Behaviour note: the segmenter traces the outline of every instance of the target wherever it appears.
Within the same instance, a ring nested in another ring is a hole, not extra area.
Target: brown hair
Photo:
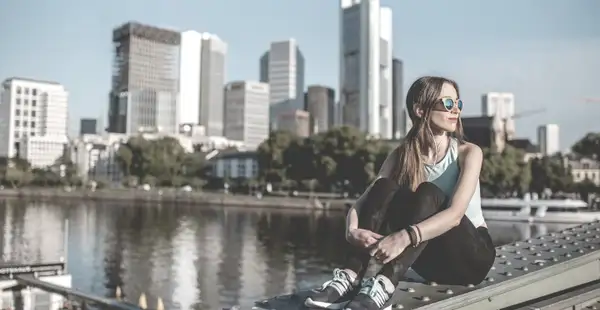
[[[434,76],[426,76],[418,79],[413,83],[408,91],[406,98],[406,109],[413,124],[400,146],[397,150],[399,159],[394,170],[394,175],[401,186],[405,186],[415,190],[421,183],[425,181],[424,161],[422,156],[428,156],[434,144],[431,126],[429,121],[431,113],[434,107],[438,102],[444,83],[451,84],[456,90],[460,98],[459,88],[456,82],[446,78]],[[462,122],[459,116],[456,131],[450,135],[454,137],[461,143],[464,143],[463,134]],[[415,113],[415,107],[419,107],[423,109],[422,117],[418,117]]]

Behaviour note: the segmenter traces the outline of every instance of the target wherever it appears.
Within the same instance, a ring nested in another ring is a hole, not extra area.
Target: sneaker
[[[315,295],[308,297],[305,301],[305,306],[314,308],[329,309],[343,309],[351,299],[351,293],[355,287],[353,284],[356,279],[344,270],[338,269],[333,270],[333,279],[325,282]]]
[[[377,276],[366,281],[354,299],[343,310],[390,310],[393,306],[390,304],[384,308],[384,306],[392,296],[395,290],[394,286],[388,278],[382,275],[377,275]]]

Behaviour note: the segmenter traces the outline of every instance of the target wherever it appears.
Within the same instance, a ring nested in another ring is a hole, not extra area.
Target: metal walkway
[[[573,307],[573,309],[595,309],[600,299],[600,284],[595,282],[600,279],[600,222],[593,222],[546,235],[497,247],[497,258],[485,281],[477,286],[450,286],[424,282],[414,276],[408,275],[406,281],[400,283],[391,301],[394,305],[393,309],[462,309],[466,310],[505,309],[565,309]],[[254,309],[287,310],[306,309],[302,304],[304,299],[311,295],[312,291],[304,291],[256,302]]]

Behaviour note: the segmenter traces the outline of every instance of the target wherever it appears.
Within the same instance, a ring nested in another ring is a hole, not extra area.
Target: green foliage
[[[580,155],[592,158],[600,159],[600,133],[588,133],[581,139],[574,144],[572,148],[572,151]]]
[[[148,184],[152,186],[174,186],[179,187],[185,185],[197,186],[200,183],[196,179],[202,177],[202,172],[206,165],[203,153],[186,153],[177,139],[170,137],[165,137],[154,140],[148,140],[141,136],[133,136],[125,143],[120,146],[117,152],[117,160],[125,177],[125,185],[130,186],[135,186],[141,184]]]
[[[275,131],[258,147],[257,154],[261,181],[282,185],[289,185],[301,187],[308,190],[331,190],[335,187],[345,186],[350,192],[361,192],[374,178],[390,149],[378,140],[368,140],[365,134],[353,127],[338,127],[326,132],[302,139],[297,137],[286,131]]]

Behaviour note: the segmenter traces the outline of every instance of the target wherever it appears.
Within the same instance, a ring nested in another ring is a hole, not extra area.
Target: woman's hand
[[[391,234],[383,238],[371,249],[370,253],[371,257],[375,257],[376,259],[384,264],[388,263],[400,255],[410,244],[410,239],[406,230],[401,230],[401,231]]]
[[[366,249],[370,247],[383,237],[382,235],[376,233],[369,230],[357,228],[358,229],[352,229],[348,234],[346,239],[350,243],[360,247]]]

